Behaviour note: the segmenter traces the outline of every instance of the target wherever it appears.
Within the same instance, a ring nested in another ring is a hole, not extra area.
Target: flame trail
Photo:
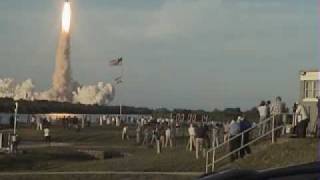
[[[67,33],[68,33],[70,29],[71,17],[71,9],[70,2],[65,2],[64,4],[62,16],[62,30]]]
[[[56,59],[56,65],[53,77],[53,95],[57,100],[62,101],[72,101],[72,91],[74,90],[73,85],[73,81],[71,77],[70,54],[70,33],[71,15],[71,11],[70,2],[65,2],[63,7],[62,18],[62,30],[61,30],[59,42],[57,50]]]

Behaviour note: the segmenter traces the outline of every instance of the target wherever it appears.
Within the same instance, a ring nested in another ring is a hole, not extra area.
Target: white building
[[[311,133],[315,133],[316,129],[318,109],[317,108],[318,97],[320,97],[320,88],[319,90],[320,84],[320,71],[318,70],[308,70],[306,71],[300,71],[300,101],[305,107],[307,111],[310,116],[310,120],[308,128],[308,132]]]

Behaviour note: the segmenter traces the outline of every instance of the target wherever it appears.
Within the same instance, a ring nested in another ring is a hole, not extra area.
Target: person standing
[[[173,146],[171,134],[171,130],[169,126],[168,126],[165,132],[165,137],[166,135],[165,142],[166,140],[165,145],[166,148],[168,145],[169,143],[171,149]]]
[[[144,130],[143,131],[144,135],[144,139],[143,140],[142,145],[148,145],[149,139],[149,129],[147,125],[144,125]]]
[[[260,136],[264,134],[266,131],[266,123],[262,121],[266,120],[267,116],[267,107],[265,101],[261,101],[261,102],[257,109],[258,109],[259,115],[259,121],[260,125],[259,130],[259,134]]]
[[[203,150],[204,139],[206,136],[206,132],[204,127],[202,126],[201,126],[197,128],[196,135],[196,159],[199,159],[199,152],[202,152]]]
[[[195,137],[196,135],[195,128],[194,128],[192,123],[191,122],[189,129],[188,127],[189,139],[189,150],[192,151],[196,144]]]
[[[120,119],[117,115],[115,122],[116,120],[116,127],[119,127],[121,123]]]
[[[159,133],[160,137],[160,141],[161,147],[164,147],[165,145],[165,128],[163,124],[161,126],[160,124]]]
[[[296,134],[297,132],[296,133],[297,129],[297,120],[298,118],[296,116],[296,111],[299,103],[297,102],[295,102],[292,108],[292,114],[293,118],[292,116],[292,122],[293,134]]]
[[[44,131],[44,139],[46,143],[50,143],[51,141],[50,131],[48,127],[45,127],[43,131]]]
[[[150,144],[153,145],[154,142],[156,142],[158,130],[157,124],[156,127],[153,127],[151,135],[152,137],[151,136],[151,140]],[[160,139],[160,136],[159,137]]]
[[[160,133],[158,129],[156,129],[155,134],[155,138],[156,144],[157,154],[160,154],[161,152],[160,137]]]
[[[295,114],[297,118],[297,136],[301,138],[305,138],[306,136],[306,131],[309,120],[307,113],[304,107],[300,102],[297,107],[297,109],[295,113]]]
[[[103,116],[99,116],[99,125],[102,126],[103,126]]]
[[[241,136],[235,137],[236,136],[240,133],[240,127],[239,123],[234,120],[232,120],[230,124],[229,134],[230,136],[231,141],[228,143],[230,143],[229,145],[229,149],[230,153],[237,149],[240,145],[239,146],[239,141],[241,141]],[[237,159],[238,159],[238,152],[234,152],[231,156],[231,161],[233,161]]]
[[[34,128],[35,126],[36,119],[34,115],[32,115],[31,118],[31,127]]]
[[[240,120],[240,125],[239,123],[240,128],[240,132],[246,132],[244,133],[243,134],[243,140],[241,136],[241,146],[246,145],[248,142],[249,144],[250,138],[250,131],[246,131],[253,126],[251,124],[245,117],[242,117]],[[246,154],[250,154],[251,153],[251,149],[250,146],[246,146],[240,150],[240,157],[243,158]]]
[[[276,128],[282,125],[283,121],[282,123],[282,115],[284,108],[281,97],[277,96],[275,100],[271,106],[271,115],[274,116],[274,127],[272,128]],[[275,131],[275,138],[280,137],[281,131],[281,129],[279,129]]]
[[[219,126],[216,122],[216,124],[213,124],[212,127],[212,147],[215,147],[219,145],[219,136],[218,138],[219,134]]]
[[[123,128],[122,135],[122,140],[126,140],[124,139],[129,140],[128,130],[128,126],[125,124]]]
[[[136,143],[139,144],[140,144],[140,140],[141,128],[139,124],[137,124],[136,135]]]
[[[228,141],[229,139],[229,132],[230,126],[229,122],[224,122],[223,124],[223,128],[224,132],[223,130],[224,136],[224,143]]]

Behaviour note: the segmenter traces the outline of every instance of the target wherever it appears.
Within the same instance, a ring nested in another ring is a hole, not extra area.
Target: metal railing
[[[285,127],[283,124],[279,125],[278,126],[278,122],[276,126],[275,118],[276,117],[272,116],[260,122],[254,126],[230,138],[226,141],[222,143],[217,146],[210,149],[206,152],[206,173],[209,173],[209,169],[211,166],[211,171],[212,173],[215,169],[215,164],[231,156],[232,154],[237,153],[244,148],[271,134],[271,140],[273,144],[275,140],[275,131],[279,131]],[[240,147],[230,152],[227,151],[227,147],[231,141],[235,140],[241,137],[241,143]],[[245,144],[244,140],[245,134],[252,133],[253,133],[253,130],[259,130],[257,137],[253,138],[252,138],[247,142]],[[220,155],[218,151],[218,150],[222,148],[224,148],[224,150],[229,153],[223,154],[219,157],[216,156]],[[271,129],[263,132],[261,129],[269,125],[270,125],[271,122]],[[286,119],[286,114],[282,114],[282,121]],[[212,157],[210,159],[210,153]],[[279,124],[282,123],[281,121]]]

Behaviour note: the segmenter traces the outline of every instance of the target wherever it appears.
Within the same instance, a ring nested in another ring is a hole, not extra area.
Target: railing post
[[[2,147],[2,133],[0,133],[0,150]]]
[[[244,133],[242,131],[241,136],[241,149],[244,144]]]
[[[213,151],[212,162],[212,172],[214,172],[215,164],[215,151],[216,151],[214,147]]]
[[[275,134],[274,130],[275,126],[275,116],[272,116],[272,143],[274,143],[275,139]]]
[[[209,162],[209,156],[208,158],[209,154],[209,151],[207,151],[206,154],[206,173],[208,173],[208,167],[209,165],[208,166]]]

